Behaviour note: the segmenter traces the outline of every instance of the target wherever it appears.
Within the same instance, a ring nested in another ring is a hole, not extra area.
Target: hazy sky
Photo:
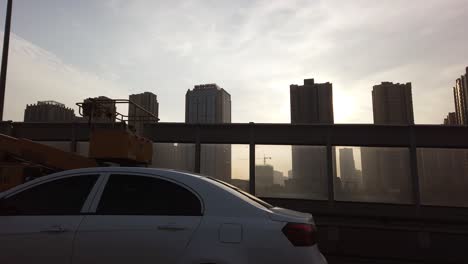
[[[92,0],[14,0],[11,52],[6,97],[5,119],[22,120],[25,104],[51,99],[64,103],[70,107],[88,97],[103,95],[114,98],[127,98],[128,94],[150,91],[158,95],[161,122],[184,122],[185,92],[195,84],[216,83],[232,94],[232,122],[290,122],[289,84],[302,84],[303,78],[315,78],[317,82],[333,82],[335,121],[339,123],[372,123],[371,89],[373,85],[384,81],[413,82],[413,97],[416,123],[441,123],[445,115],[454,109],[452,90],[455,81],[468,65],[467,0],[420,0],[290,1],[283,0],[253,1],[220,1]],[[4,20],[6,1],[1,0],[0,19]]]

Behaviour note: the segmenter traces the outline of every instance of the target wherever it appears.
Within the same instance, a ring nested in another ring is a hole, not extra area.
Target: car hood
[[[269,217],[274,221],[288,222],[301,223],[309,223],[314,224],[314,220],[312,215],[308,213],[305,213],[292,210],[279,207],[274,207],[270,209]]]

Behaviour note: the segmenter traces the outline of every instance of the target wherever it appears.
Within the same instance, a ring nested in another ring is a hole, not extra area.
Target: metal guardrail
[[[249,144],[250,189],[255,192],[255,145],[305,145],[325,147],[328,167],[328,200],[323,201],[279,198],[268,197],[264,199],[275,205],[313,213],[318,227],[319,247],[329,258],[330,263],[466,263],[466,245],[468,241],[468,208],[422,205],[419,196],[419,181],[416,151],[420,148],[439,148],[468,149],[468,127],[455,127],[431,125],[397,126],[375,125],[302,125],[278,124],[224,124],[210,125],[175,123],[160,123],[145,125],[144,135],[155,143],[191,143],[195,145],[195,169],[200,172],[200,153],[203,144]],[[395,204],[336,201],[334,197],[333,178],[333,150],[335,146],[378,147],[392,147],[405,148],[409,151],[413,198],[412,204]],[[13,136],[26,138],[37,141],[68,141],[75,145],[81,141],[88,141],[90,129],[86,124],[72,123],[52,124],[42,123],[0,122],[0,131]],[[125,124],[108,124],[102,123],[95,126],[125,128]]]

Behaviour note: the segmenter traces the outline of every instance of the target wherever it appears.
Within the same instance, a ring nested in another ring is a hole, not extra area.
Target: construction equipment
[[[90,167],[94,167],[98,165],[95,161],[74,153],[63,151],[59,149],[35,142],[25,139],[17,139],[0,133],[0,191],[7,189],[22,183],[29,179],[25,177],[33,178],[57,171],[80,168]]]
[[[0,191],[8,189],[24,182],[30,179],[56,172],[65,170],[90,167],[115,165],[124,166],[145,166],[151,162],[152,158],[152,142],[142,137],[136,135],[131,131],[120,129],[96,129],[91,132],[88,157],[82,156],[75,153],[66,151],[26,139],[20,139],[0,134]]]
[[[89,119],[90,131],[89,152],[87,157],[26,139],[12,137],[4,134],[0,134],[0,192],[20,184],[30,179],[35,178],[55,172],[72,169],[90,167],[115,165],[120,166],[146,166],[152,162],[152,141],[137,135],[128,127],[116,126],[112,125],[106,129],[94,127],[93,122],[115,123],[116,121],[125,122],[130,120],[128,116],[116,112],[116,103],[127,103],[140,110],[141,116],[132,116],[132,120],[142,122],[158,122],[157,117],[140,106],[128,100],[116,100],[105,97],[87,98],[83,103],[78,103],[80,114]]]

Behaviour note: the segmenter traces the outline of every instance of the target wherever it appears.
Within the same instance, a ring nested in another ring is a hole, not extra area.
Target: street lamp
[[[9,51],[10,31],[11,27],[12,5],[12,0],[8,0],[7,7],[5,26],[4,35],[3,49],[2,60],[0,75],[0,121],[3,121],[4,102],[5,94],[6,83],[7,71],[8,57]]]

